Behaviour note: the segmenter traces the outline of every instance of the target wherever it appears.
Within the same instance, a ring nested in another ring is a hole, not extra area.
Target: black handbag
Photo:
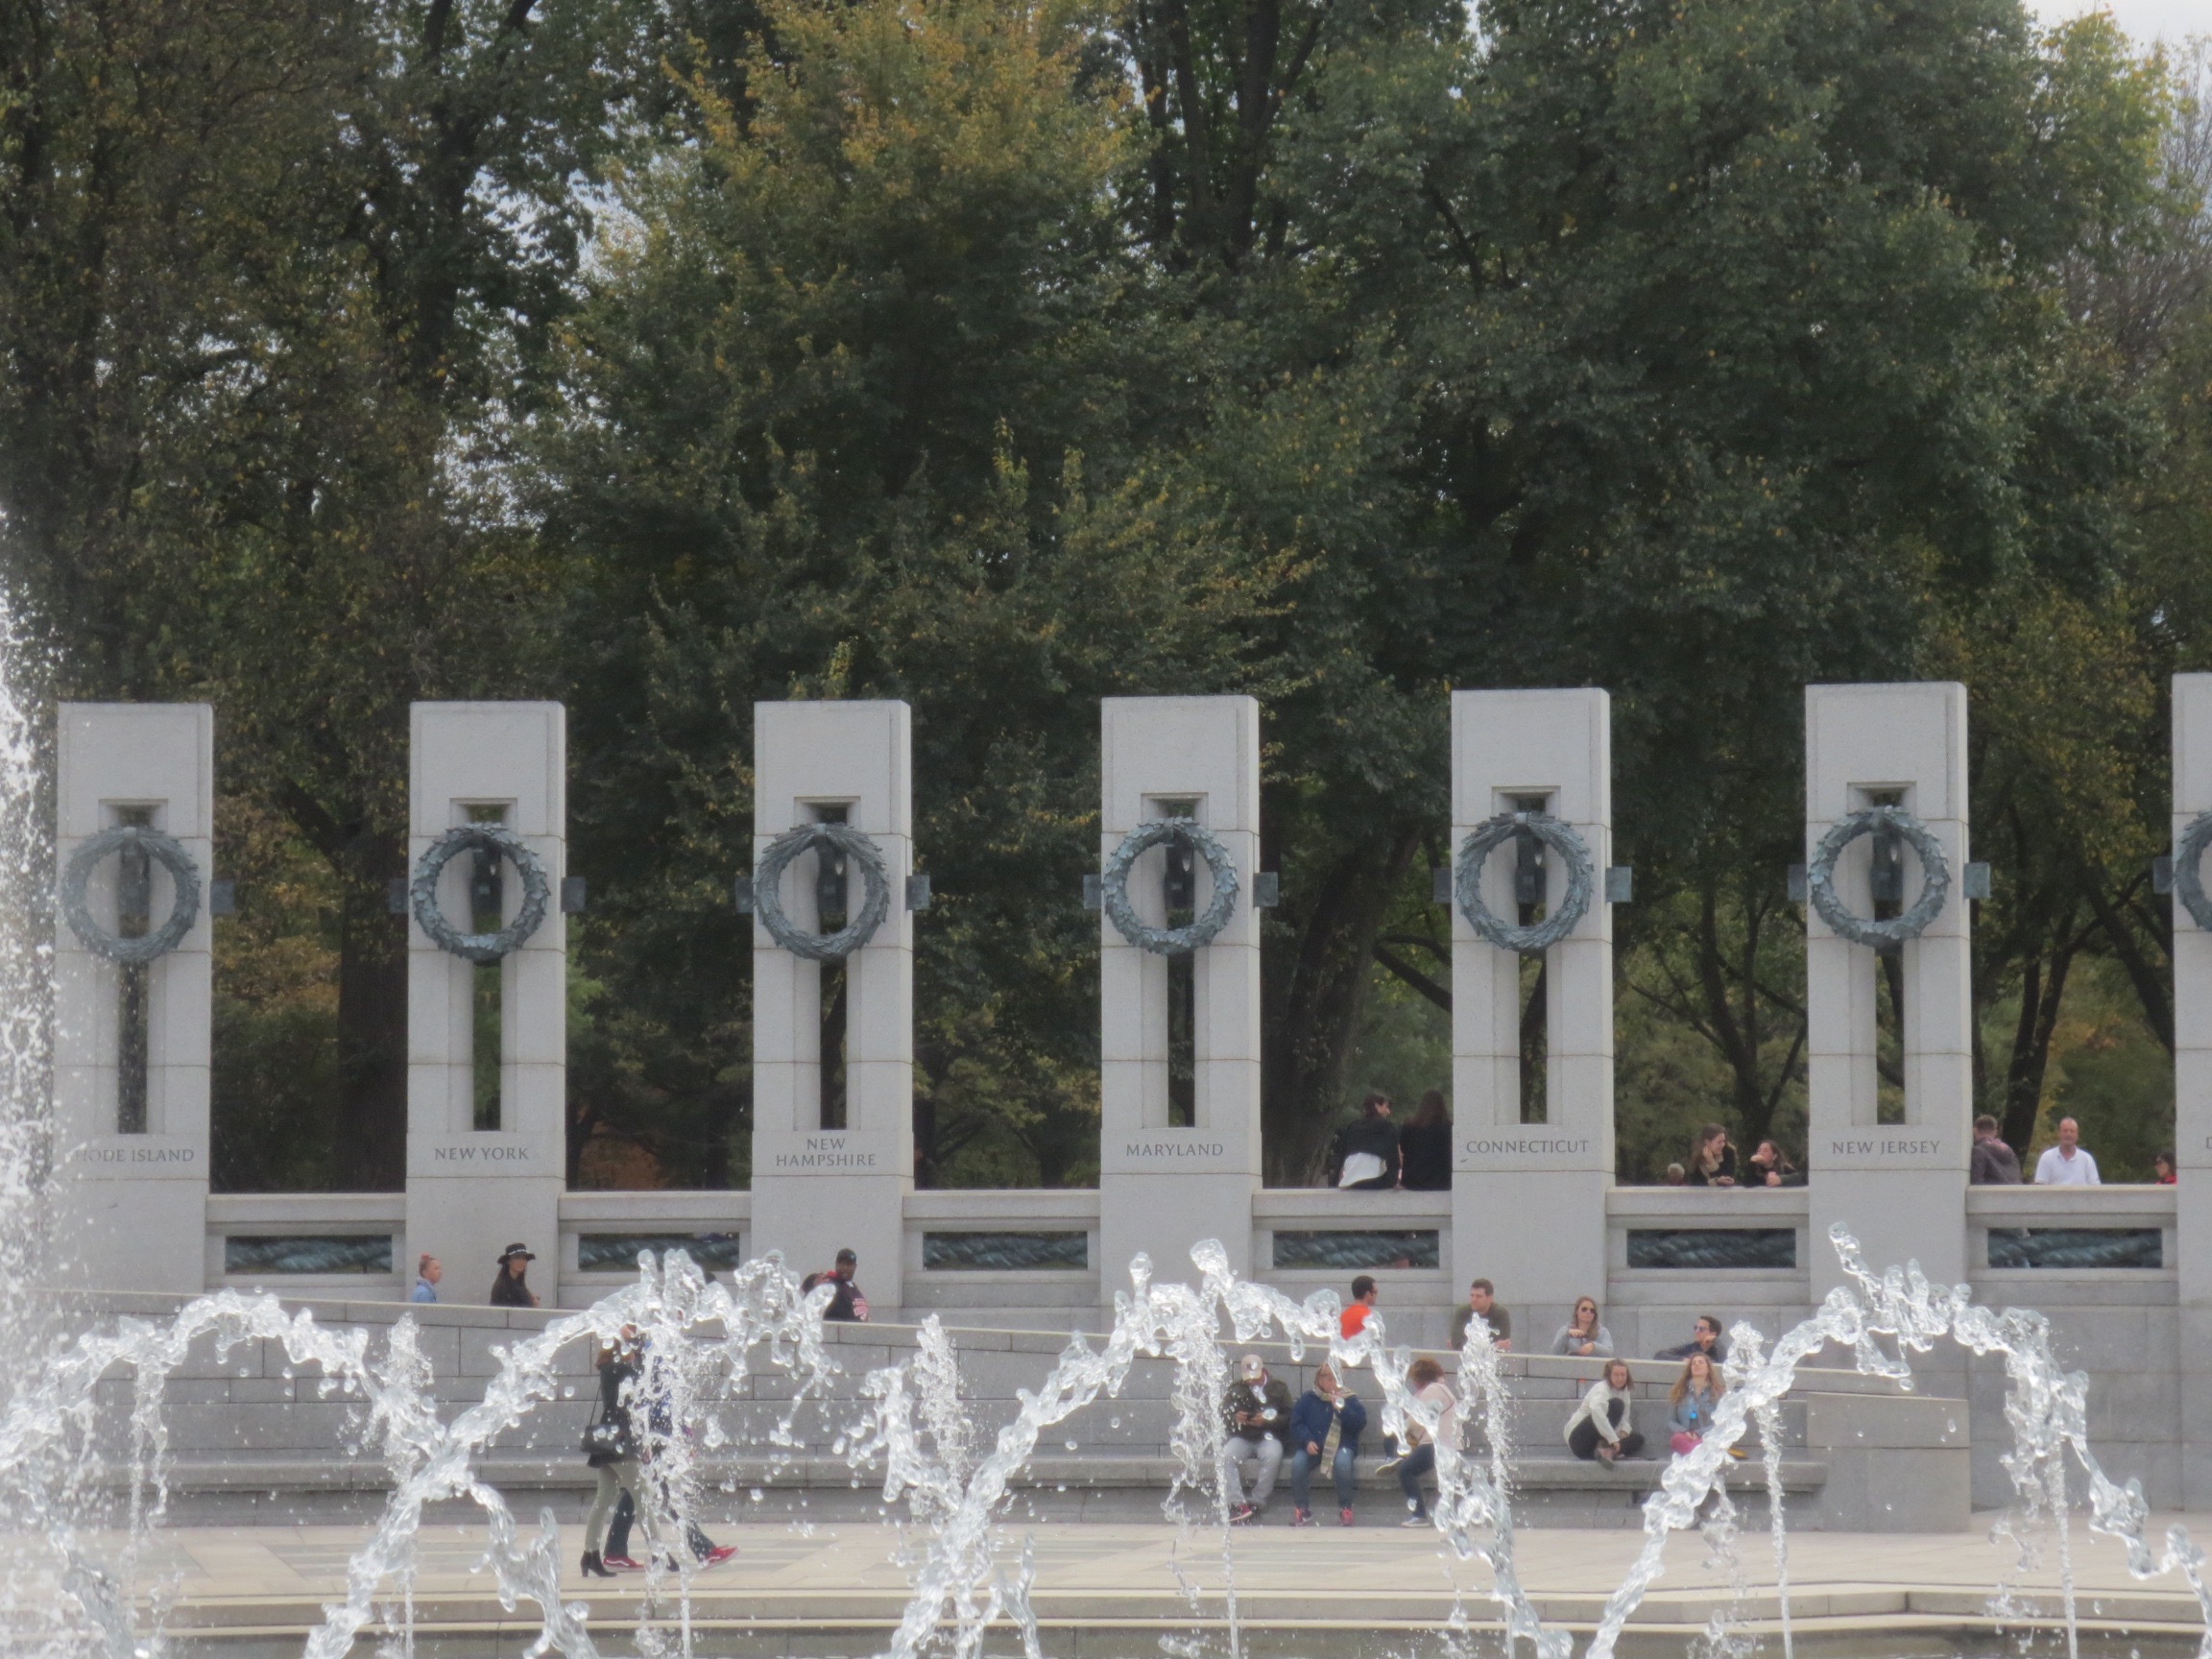
[[[583,1432],[582,1450],[588,1458],[614,1460],[631,1458],[635,1454],[628,1422],[607,1415],[603,1406]]]

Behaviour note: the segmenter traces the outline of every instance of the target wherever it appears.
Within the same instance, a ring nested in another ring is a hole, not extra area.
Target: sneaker
[[[1254,1520],[1260,1514],[1257,1506],[1250,1503],[1240,1503],[1232,1508],[1229,1518],[1231,1525],[1246,1524]]]
[[[717,1546],[710,1550],[699,1562],[700,1568],[713,1568],[734,1557],[739,1552],[736,1546]]]
[[[1293,1518],[1291,1523],[1292,1527],[1305,1527],[1312,1524],[1312,1515],[1310,1508],[1300,1507],[1294,1509]]]
[[[1747,1459],[1748,1454],[1746,1450],[1740,1446],[1731,1446],[1728,1450],[1728,1455],[1732,1459],[1743,1460]]]
[[[609,1555],[604,1557],[603,1566],[617,1571],[643,1571],[643,1564],[626,1555]]]
[[[1404,1528],[1429,1528],[1431,1525],[1430,1517],[1423,1513],[1413,1513],[1399,1524]]]
[[[1382,1460],[1376,1468],[1376,1474],[1385,1474],[1395,1469],[1405,1460],[1403,1455],[1394,1455]]]
[[[1353,1508],[1347,1506],[1341,1508],[1339,1514],[1340,1526],[1348,1527],[1354,1526],[1355,1521]]]

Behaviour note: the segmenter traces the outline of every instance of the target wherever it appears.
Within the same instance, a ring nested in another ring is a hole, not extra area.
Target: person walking
[[[1693,1450],[1711,1430],[1719,1399],[1725,1391],[1725,1382],[1718,1367],[1705,1353],[1694,1353],[1686,1359],[1683,1372],[1670,1391],[1671,1409],[1669,1423],[1671,1449],[1677,1455]]]
[[[1449,1190],[1453,1184],[1452,1124],[1442,1091],[1431,1088],[1424,1093],[1412,1118],[1400,1132],[1402,1185],[1407,1190]]]
[[[1407,1373],[1407,1383],[1414,1389],[1416,1399],[1438,1409],[1438,1422],[1433,1436],[1409,1418],[1407,1427],[1407,1453],[1394,1462],[1407,1512],[1402,1527],[1423,1527],[1431,1524],[1420,1481],[1435,1468],[1437,1443],[1449,1444],[1457,1450],[1459,1430],[1456,1399],[1445,1382],[1443,1366],[1435,1359],[1426,1357],[1415,1360]]]
[[[443,1265],[435,1256],[425,1253],[419,1258],[418,1279],[410,1296],[411,1304],[437,1304],[439,1300],[437,1286],[443,1280]]]
[[[1600,1320],[1599,1307],[1594,1298],[1583,1295],[1575,1304],[1572,1321],[1556,1333],[1550,1352],[1555,1356],[1612,1358],[1616,1351],[1613,1339]]]
[[[2080,1131],[2078,1121],[2070,1117],[2061,1119],[2057,1127],[2058,1142],[2041,1155],[2036,1167],[2035,1184],[2050,1186],[2100,1186],[2101,1177],[2096,1161],[2090,1153],[2080,1145]]]
[[[488,1296],[489,1305],[497,1307],[535,1308],[540,1306],[540,1297],[528,1287],[526,1278],[527,1264],[536,1258],[521,1241],[508,1245],[498,1259],[498,1273]]]
[[[1239,1362],[1238,1375],[1224,1403],[1225,1441],[1222,1479],[1233,1524],[1256,1523],[1262,1517],[1274,1486],[1291,1436],[1292,1403],[1286,1384],[1270,1378],[1260,1354],[1246,1354]],[[1255,1473],[1249,1487],[1245,1483],[1244,1471],[1249,1464]]]
[[[1644,1446],[1644,1435],[1632,1427],[1633,1381],[1627,1362],[1617,1358],[1608,1361],[1603,1378],[1592,1386],[1565,1426],[1565,1439],[1571,1454],[1578,1459],[1613,1462],[1616,1458],[1638,1456]]]
[[[1391,1120],[1391,1101],[1380,1092],[1366,1094],[1358,1118],[1338,1129],[1331,1146],[1330,1168],[1334,1185],[1342,1190],[1383,1190],[1395,1189],[1400,1179],[1399,1129]]]
[[[1360,1436],[1367,1423],[1367,1411],[1358,1396],[1341,1385],[1333,1368],[1325,1363],[1316,1369],[1313,1387],[1301,1396],[1293,1408],[1291,1422],[1291,1487],[1294,1508],[1292,1526],[1311,1525],[1310,1490],[1314,1471],[1323,1465],[1330,1469],[1342,1527],[1354,1525],[1356,1485],[1355,1466]]]
[[[631,1360],[637,1380],[631,1386],[629,1422],[634,1430],[637,1422],[637,1403],[643,1401],[644,1432],[637,1442],[640,1471],[661,1460],[677,1428],[663,1370],[648,1362],[649,1345],[638,1339]],[[600,1554],[603,1568],[614,1571],[641,1571],[644,1565],[629,1555],[629,1540],[640,1499],[635,1483],[621,1490]],[[685,1543],[700,1566],[711,1569],[738,1553],[736,1546],[717,1546],[694,1520],[682,1516]],[[665,1498],[674,1496],[666,1481],[648,1482]],[[674,1564],[661,1556],[661,1566],[672,1569]]]
[[[642,1448],[632,1408],[634,1389],[642,1365],[642,1348],[636,1326],[624,1325],[615,1342],[598,1355],[599,1403],[583,1440],[588,1464],[596,1474],[596,1491],[586,1521],[582,1569],[586,1576],[613,1576],[613,1571],[603,1560],[604,1541],[618,1493],[629,1496],[635,1512],[644,1513],[637,1496]],[[649,1522],[646,1526],[649,1543],[653,1532]]]
[[[1974,1124],[1974,1142],[1970,1156],[1969,1185],[2014,1185],[2022,1183],[2023,1177],[2017,1154],[2001,1137],[1998,1120],[1990,1114],[1976,1118]]]

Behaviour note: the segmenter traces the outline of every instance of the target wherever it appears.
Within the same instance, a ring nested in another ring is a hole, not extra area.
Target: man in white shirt
[[[2080,1146],[2079,1125],[2075,1119],[2066,1117],[2057,1124],[2058,1143],[2042,1153],[2036,1166],[2035,1185],[2101,1186],[2101,1178],[2094,1157]]]

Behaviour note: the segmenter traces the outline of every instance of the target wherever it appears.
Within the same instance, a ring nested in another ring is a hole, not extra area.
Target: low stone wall
[[[341,1450],[363,1433],[361,1405],[323,1394],[318,1375],[295,1371],[275,1344],[248,1343],[219,1361],[204,1343],[169,1382],[166,1413],[179,1517],[295,1521],[373,1509],[387,1481],[373,1455],[354,1459]],[[1786,1479],[1795,1525],[1853,1530],[1945,1530],[1968,1525],[1968,1449],[1964,1403],[1905,1394],[1884,1380],[1826,1370],[1807,1374],[1781,1412]],[[868,1372],[910,1357],[917,1337],[913,1326],[828,1326],[825,1342],[839,1370],[829,1398],[805,1401],[791,1420],[801,1452],[785,1465],[771,1458],[768,1436],[790,1409],[794,1381],[767,1362],[711,1409],[728,1448],[709,1468],[724,1514],[878,1514],[881,1494],[832,1449],[861,1409],[857,1389]],[[1172,1473],[1173,1363],[1147,1358],[1133,1364],[1123,1390],[1047,1433],[1021,1494],[1021,1514],[1136,1519],[1157,1514]],[[1517,1513],[1533,1524],[1640,1525],[1638,1506],[1664,1466],[1660,1459],[1614,1468],[1573,1461],[1563,1447],[1563,1425],[1597,1370],[1593,1361],[1508,1356]],[[436,1375],[440,1409],[448,1416],[482,1397],[505,1345],[543,1329],[557,1313],[449,1306],[404,1309],[390,1303],[315,1302],[313,1311],[328,1323],[381,1326],[410,1312]],[[591,1480],[577,1448],[596,1386],[589,1345],[576,1343],[559,1357],[563,1395],[495,1442],[486,1472],[517,1501],[533,1490],[576,1501]],[[992,1434],[1018,1413],[1017,1394],[1047,1377],[1069,1338],[1055,1334],[956,1330],[964,1400],[979,1431]],[[1645,1363],[1638,1383],[1637,1424],[1658,1442],[1672,1367]],[[99,1431],[121,1445],[134,1383],[121,1373],[100,1382]],[[1296,1392],[1310,1381],[1313,1354],[1296,1361],[1283,1343],[1252,1344]],[[101,1311],[158,1316],[175,1310],[179,1298],[104,1297]],[[1394,1482],[1375,1470],[1382,1455],[1379,1428],[1364,1459],[1363,1490],[1393,1503]],[[1764,1475],[1756,1460],[1735,1470],[1731,1485],[1756,1498]]]

